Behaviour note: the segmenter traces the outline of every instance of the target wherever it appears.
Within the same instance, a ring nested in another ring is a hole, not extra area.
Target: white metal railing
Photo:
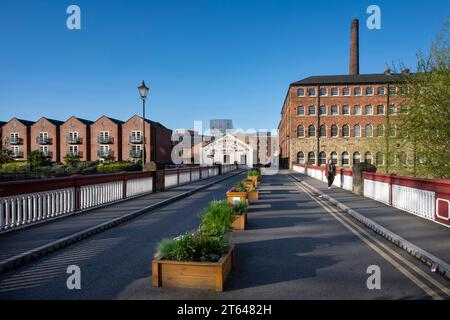
[[[80,189],[80,209],[85,209],[98,206],[123,199],[123,181],[116,181],[118,182],[113,182],[98,184],[83,186]]]
[[[389,205],[389,183],[378,181],[368,179],[364,179],[364,196],[384,203]]]
[[[147,178],[135,179],[131,180],[127,180],[126,191],[126,196],[129,197],[135,196],[147,193],[151,193],[153,190],[153,180],[152,176]]]
[[[70,213],[75,211],[75,188],[67,188],[43,192],[25,194],[0,198],[0,230],[5,230],[36,222]]]
[[[392,187],[392,206],[397,208],[411,213],[422,217],[427,219],[434,220],[435,204],[435,193],[431,191],[417,189],[404,186],[397,185],[393,184]]]

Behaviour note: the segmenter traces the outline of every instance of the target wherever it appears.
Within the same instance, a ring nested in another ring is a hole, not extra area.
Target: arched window
[[[343,105],[342,110],[343,115],[350,115],[350,107],[347,105]]]
[[[304,106],[298,106],[297,109],[297,115],[304,115],[305,110]]]
[[[354,115],[361,115],[361,106],[359,105],[355,105],[354,108]]]
[[[308,96],[315,96],[316,94],[316,90],[314,88],[310,88],[309,90],[308,88]]]
[[[326,163],[326,153],[324,152],[320,152],[319,155],[319,165],[325,165]]]
[[[349,165],[349,153],[347,152],[343,152],[342,155],[341,159],[342,163],[342,166]]]
[[[389,134],[391,137],[395,137],[396,135],[396,127],[394,125],[390,125],[389,130]]]
[[[372,154],[370,152],[366,152],[364,158],[365,163],[372,164]]]
[[[357,164],[360,163],[361,157],[359,152],[355,152],[353,155],[353,164]]]
[[[397,159],[398,163],[404,166],[407,164],[407,154],[404,152],[399,152],[397,155]]]
[[[331,108],[331,115],[335,116],[339,114],[338,110],[338,106],[336,105],[332,105]]]
[[[311,164],[315,164],[316,160],[315,162],[315,153],[313,152],[309,152],[308,155],[308,163]]]
[[[310,125],[308,128],[308,136],[311,137],[315,137],[316,133],[315,135],[315,127],[314,125]]]
[[[320,128],[319,132],[320,136],[321,137],[325,137],[327,136],[326,131],[326,127],[325,125],[321,125]]]
[[[338,126],[334,124],[333,126],[332,124],[331,131],[331,136],[334,137],[338,137]]]
[[[342,129],[342,133],[343,137],[349,137],[350,135],[350,130],[348,125],[346,124],[344,125],[343,125]]]
[[[384,126],[382,125],[378,125],[377,128],[377,137],[383,137],[384,135]]]
[[[377,152],[376,157],[376,165],[381,166],[384,164],[384,156],[382,152]]]
[[[365,126],[365,137],[372,137],[372,126],[369,124]]]
[[[304,164],[305,160],[304,153],[301,151],[297,153],[297,163],[300,164]]]
[[[373,110],[372,105],[366,105],[365,108],[365,115],[373,115]]]
[[[332,161],[333,164],[337,165],[338,163],[338,157],[336,152],[332,152],[330,155],[330,157]]]
[[[302,97],[305,95],[305,90],[302,88],[301,88],[297,90],[297,96]]]
[[[304,127],[303,125],[299,125],[297,128],[297,137],[302,138],[304,137]]]
[[[355,125],[354,128],[354,137],[361,137],[361,127],[359,125]]]

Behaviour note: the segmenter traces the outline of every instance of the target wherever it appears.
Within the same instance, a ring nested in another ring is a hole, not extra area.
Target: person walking
[[[336,165],[332,162],[331,158],[328,162],[326,169],[327,175],[328,185],[328,189],[331,189],[331,187],[334,181],[336,174]]]

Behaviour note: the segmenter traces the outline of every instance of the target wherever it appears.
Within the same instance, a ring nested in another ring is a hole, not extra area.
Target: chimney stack
[[[358,75],[359,73],[359,20],[355,18],[352,22],[351,27],[351,32],[350,53],[350,63],[349,74],[352,75]]]

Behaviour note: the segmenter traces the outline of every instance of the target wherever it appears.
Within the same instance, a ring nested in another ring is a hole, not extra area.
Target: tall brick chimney
[[[359,20],[355,18],[352,22],[351,27],[351,32],[350,53],[350,61],[349,74],[352,75],[358,75],[359,73]]]

